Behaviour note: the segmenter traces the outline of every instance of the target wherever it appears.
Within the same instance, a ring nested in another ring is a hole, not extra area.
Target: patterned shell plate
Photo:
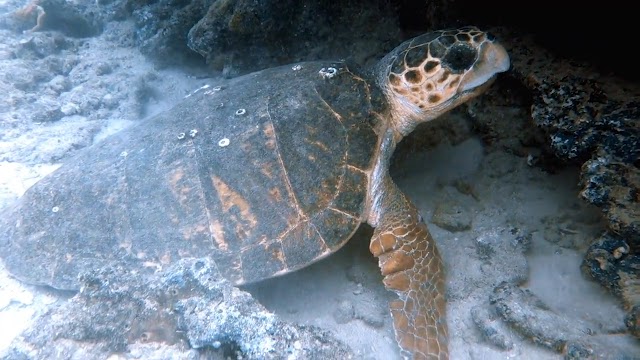
[[[181,258],[210,256],[218,265],[223,275],[236,284],[251,282],[298,269],[336,250],[346,242],[362,221],[367,189],[367,176],[377,143],[373,127],[375,116],[371,101],[379,91],[361,77],[353,74],[344,63],[311,62],[265,70],[201,88],[172,109],[123,131],[85,150],[28,190],[17,203],[5,211],[0,220],[0,254],[10,272],[24,281],[66,289],[78,289],[78,273],[108,265],[123,265],[137,271],[156,271]]]

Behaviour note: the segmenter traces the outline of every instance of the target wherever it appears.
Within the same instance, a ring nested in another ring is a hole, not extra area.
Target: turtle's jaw
[[[465,90],[458,87],[455,93],[449,96],[444,100],[427,109],[418,106],[410,99],[400,96],[395,98],[392,102],[392,117],[391,121],[392,125],[401,137],[405,137],[415,129],[415,127],[421,123],[434,120],[462,104],[484,93],[493,83],[497,77],[497,72],[489,77],[485,77],[483,82],[478,81],[472,85],[468,85]]]
[[[507,71],[510,67],[510,58],[504,47],[496,43],[490,42],[485,42],[481,47],[478,61],[476,63],[471,70],[465,73],[458,89],[463,92],[472,90],[494,80],[497,74]]]

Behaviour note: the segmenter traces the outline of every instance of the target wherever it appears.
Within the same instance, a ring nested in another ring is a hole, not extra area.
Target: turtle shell
[[[31,188],[3,214],[0,226],[0,253],[8,270],[23,281],[65,289],[78,289],[80,272],[120,263],[136,271],[156,271],[184,257],[212,257],[224,276],[236,284],[256,281],[301,268],[340,248],[355,231],[363,219],[368,187],[368,176],[378,139],[374,129],[377,110],[370,101],[380,90],[348,69],[344,63],[310,62],[265,70],[199,89],[172,109],[123,131],[83,151]]]

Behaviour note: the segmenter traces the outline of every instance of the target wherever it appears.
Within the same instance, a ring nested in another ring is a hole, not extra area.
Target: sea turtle
[[[505,49],[489,34],[472,27],[427,33],[402,43],[368,71],[359,71],[342,61],[305,62],[268,69],[198,89],[177,106],[88,148],[28,190],[16,204],[4,212],[0,232],[0,253],[8,270],[22,281],[65,289],[78,289],[80,272],[119,262],[138,272],[153,272],[181,258],[208,256],[216,262],[224,276],[235,284],[245,284],[297,270],[341,248],[363,222],[375,227],[369,250],[378,258],[386,287],[399,295],[390,305],[397,340],[403,356],[417,359],[448,358],[444,267],[434,242],[417,209],[393,182],[387,170],[394,147],[420,123],[432,120],[485,90],[498,73],[506,71],[511,64]]]

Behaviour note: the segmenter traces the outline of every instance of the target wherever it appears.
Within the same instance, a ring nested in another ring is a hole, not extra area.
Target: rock
[[[507,46],[512,62],[513,76],[530,90],[532,98],[531,115],[534,122],[547,133],[548,145],[563,162],[581,165],[580,196],[603,210],[610,235],[626,242],[632,254],[640,250],[640,196],[640,172],[638,168],[640,156],[640,88],[636,85],[610,75],[601,75],[593,67],[566,59],[560,59],[533,44],[532,40],[513,33],[506,36],[512,40]],[[598,239],[584,260],[592,270],[586,272],[592,275],[606,287],[621,295],[631,318],[636,318],[634,311],[639,300],[629,302],[631,298],[639,299],[640,287],[636,282],[640,277],[640,267],[628,266],[621,271],[636,280],[621,282],[614,286],[611,275],[617,273],[622,263],[608,260],[607,249],[602,249],[603,241]],[[604,261],[602,271],[597,270],[597,261]]]
[[[509,339],[509,332],[504,328],[504,324],[500,322],[497,314],[494,309],[490,309],[480,306],[476,306],[471,309],[471,317],[474,323],[488,342],[502,350],[511,350],[514,345]]]
[[[608,222],[610,230],[626,239],[634,249],[640,250],[640,200],[638,196],[640,192],[640,169],[629,162],[617,161],[606,155],[596,157],[584,163],[582,170],[583,175],[580,184],[583,188],[579,196],[602,209]]]
[[[529,40],[510,33],[509,38],[521,40],[507,45],[512,61],[513,74],[530,90],[533,97],[531,111],[532,120],[547,133],[549,144],[557,156],[565,161],[583,165],[581,177],[582,197],[603,209],[607,215],[611,230],[628,238],[634,248],[640,245],[640,229],[635,221],[640,213],[640,198],[633,196],[640,187],[640,172],[636,169],[640,154],[640,88],[616,78],[605,76],[595,78],[596,70],[590,67],[554,57],[550,53],[531,44]]]
[[[142,52],[160,66],[185,65],[193,69],[206,62],[210,68],[230,77],[278,65],[305,60],[352,58],[356,64],[366,66],[400,42],[401,34],[398,24],[398,2],[374,2],[359,0],[342,1],[338,4],[331,4],[321,1],[309,1],[301,2],[292,0],[264,1],[197,0],[182,2],[171,0],[123,0],[109,5],[109,12],[132,17],[135,23],[135,42]],[[425,20],[434,27],[438,27],[433,20],[438,18],[448,0],[439,0],[428,4],[434,6],[420,6],[424,18],[420,18],[421,25]]]
[[[251,295],[232,286],[219,273],[216,265],[207,259],[184,259],[159,273],[145,278],[116,265],[80,275],[82,286],[80,292],[66,303],[51,310],[40,318],[12,344],[8,358],[46,359],[105,358],[114,353],[126,353],[133,348],[140,350],[140,346],[156,344],[143,352],[143,357],[149,357],[161,347],[165,358],[186,358],[189,352],[216,351],[220,355],[230,351],[247,358],[280,359],[285,353],[294,358],[346,358],[352,355],[351,350],[329,334],[317,328],[284,323],[254,300]]]
[[[16,57],[27,60],[35,60],[44,58],[48,56],[59,54],[61,50],[71,47],[73,42],[68,39],[60,33],[52,32],[35,32],[37,33],[32,33],[26,38],[20,40],[19,44],[15,49],[15,53]]]
[[[531,291],[509,283],[504,282],[497,285],[490,297],[490,305],[496,313],[506,324],[526,338],[553,351],[563,354],[565,359],[599,359],[603,358],[620,359],[630,359],[635,357],[635,350],[634,345],[624,344],[620,346],[614,346],[610,334],[601,329],[590,327],[590,318],[568,320],[566,317],[550,308]]]
[[[38,67],[38,64],[27,62],[19,62],[21,63],[16,62],[12,62],[7,66],[0,69],[0,81],[10,84],[15,88],[22,91],[32,91],[37,89],[40,84],[51,80],[55,75]]]
[[[46,85],[45,89],[51,92],[51,94],[58,95],[61,93],[69,90],[71,85],[70,81],[65,77],[61,75],[55,75]]]
[[[37,123],[53,122],[57,121],[61,119],[66,115],[64,110],[69,110],[64,107],[64,104],[62,108],[59,102],[53,97],[44,96],[38,98],[32,105],[32,121],[39,122]]]
[[[201,61],[200,57],[187,46],[187,37],[190,30],[196,23],[204,17],[209,6],[219,1],[207,0],[198,0],[183,2],[169,0],[149,1],[132,0],[127,2],[127,7],[132,10],[131,15],[136,25],[135,34],[136,42],[142,53],[146,55],[158,64],[164,66],[180,64],[181,65]],[[233,46],[241,46],[240,43]]]
[[[472,218],[472,213],[466,206],[452,199],[445,199],[438,204],[435,209],[432,216],[431,221],[438,226],[452,232],[456,232],[468,230],[471,228]]]
[[[632,253],[628,242],[613,233],[605,233],[591,244],[581,266],[581,270],[617,295],[622,299],[627,314],[625,318],[625,323],[629,331],[635,336],[640,338],[640,300],[637,296],[640,292],[640,256]]]
[[[524,336],[543,346],[555,351],[562,352],[569,344],[577,341],[583,334],[588,333],[587,327],[581,324],[571,324],[561,316],[552,312],[546,305],[531,292],[513,285],[503,282],[496,287],[490,301],[501,318]]]
[[[68,102],[60,106],[60,110],[64,116],[70,116],[75,114],[79,112],[80,110],[77,104],[76,104],[72,102]]]

